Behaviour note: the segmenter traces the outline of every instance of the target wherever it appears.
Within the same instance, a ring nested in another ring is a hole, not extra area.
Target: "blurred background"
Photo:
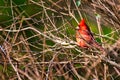
[[[0,79],[3,80],[119,80],[120,78],[120,0],[0,0]],[[106,50],[107,56],[101,58],[103,53],[99,50],[94,48],[87,49],[83,49],[77,46],[75,37],[76,31],[75,29],[82,18],[84,18],[86,22],[89,26],[97,42]]]

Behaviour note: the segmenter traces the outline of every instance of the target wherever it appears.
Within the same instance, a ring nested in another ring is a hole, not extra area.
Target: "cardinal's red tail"
[[[96,42],[93,42],[93,46],[104,52],[105,52],[105,49]]]

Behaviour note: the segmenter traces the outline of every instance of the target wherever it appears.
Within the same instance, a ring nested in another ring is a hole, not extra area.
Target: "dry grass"
[[[120,1],[118,0],[81,0],[81,5],[78,7],[76,4],[75,0],[57,0],[55,1],[51,0],[45,1],[47,0],[41,0],[37,2],[33,0],[29,0],[28,3],[23,5],[33,5],[33,4],[42,10],[34,14],[30,15],[25,11],[20,12],[19,8],[16,7],[11,0],[11,4],[10,5],[12,12],[12,24],[5,26],[6,21],[1,23],[2,25],[0,29],[5,40],[4,41],[1,48],[1,62],[0,60],[1,65],[0,66],[2,70],[0,72],[0,76],[1,80],[118,80],[120,77],[120,46],[119,48],[120,42],[119,36],[120,22]],[[100,39],[101,44],[105,48],[108,55],[104,55],[103,52],[93,48],[89,49],[81,49],[80,47],[76,46],[75,35],[75,28],[80,19],[84,17],[86,19],[87,23],[95,22],[97,24],[98,32],[95,37]],[[109,27],[113,30],[111,32],[107,34],[103,34],[103,31],[104,27],[100,28],[104,25]],[[101,17],[96,16],[93,14],[99,14]],[[110,35],[112,36],[107,36]]]

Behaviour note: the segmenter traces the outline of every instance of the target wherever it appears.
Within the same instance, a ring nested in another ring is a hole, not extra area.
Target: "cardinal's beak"
[[[78,27],[77,25],[76,30],[79,30],[79,26]]]

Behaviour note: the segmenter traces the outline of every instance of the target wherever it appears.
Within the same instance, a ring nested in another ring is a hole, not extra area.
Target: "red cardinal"
[[[76,34],[76,37],[77,45],[83,48],[87,48],[91,46],[94,47],[95,47],[103,51],[104,51],[104,47],[103,49],[102,46],[99,45],[95,40],[92,33],[91,33],[90,29],[87,24],[86,24],[84,19],[82,19],[79,24],[78,27]]]

